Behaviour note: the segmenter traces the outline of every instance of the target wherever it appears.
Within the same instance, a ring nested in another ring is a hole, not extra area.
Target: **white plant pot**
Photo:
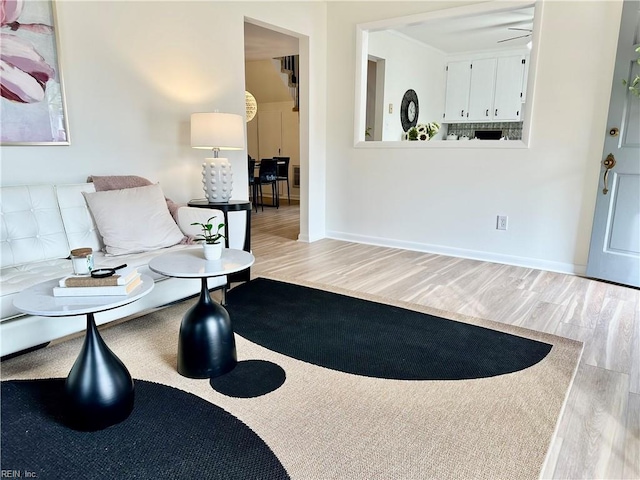
[[[205,259],[210,260],[216,260],[221,258],[222,251],[223,245],[222,243],[212,244],[203,243],[203,250]]]

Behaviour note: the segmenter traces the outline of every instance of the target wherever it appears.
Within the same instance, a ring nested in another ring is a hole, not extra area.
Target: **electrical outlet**
[[[497,215],[497,220],[496,229],[499,230],[507,230],[508,224],[508,216]]]

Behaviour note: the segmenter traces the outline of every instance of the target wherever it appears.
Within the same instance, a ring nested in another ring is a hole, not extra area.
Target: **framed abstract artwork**
[[[69,145],[70,141],[59,55],[58,40],[55,22],[55,6],[52,0],[40,1],[10,0],[0,0],[0,136],[0,145]]]

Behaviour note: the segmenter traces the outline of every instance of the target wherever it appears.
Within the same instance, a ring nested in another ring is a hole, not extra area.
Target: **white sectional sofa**
[[[0,357],[28,349],[86,329],[85,316],[55,317],[42,317],[22,314],[13,307],[13,298],[23,289],[37,283],[71,274],[73,266],[68,258],[71,249],[90,246],[94,251],[95,267],[113,267],[124,263],[138,267],[140,272],[152,277],[156,283],[153,291],[141,299],[130,304],[113,310],[98,313],[94,316],[98,325],[163,306],[196,294],[200,291],[200,279],[169,278],[152,272],[147,266],[151,258],[165,252],[187,248],[202,248],[197,245],[181,244],[146,252],[112,256],[102,253],[104,245],[82,192],[95,192],[93,183],[82,184],[5,186],[0,189],[0,240],[1,244],[0,263]],[[185,235],[195,235],[199,231],[191,222],[204,222],[214,214],[223,219],[223,213],[218,210],[181,206],[175,215],[178,226]],[[247,218],[243,212],[229,213],[229,247],[243,249]],[[210,289],[225,287],[227,283],[226,276],[208,279]]]

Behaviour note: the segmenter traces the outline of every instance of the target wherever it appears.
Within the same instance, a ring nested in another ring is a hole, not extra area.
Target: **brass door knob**
[[[614,155],[610,153],[603,161],[602,163],[605,168],[604,177],[604,183],[603,194],[606,195],[609,191],[608,186],[608,177],[610,170],[615,167],[616,161]]]

